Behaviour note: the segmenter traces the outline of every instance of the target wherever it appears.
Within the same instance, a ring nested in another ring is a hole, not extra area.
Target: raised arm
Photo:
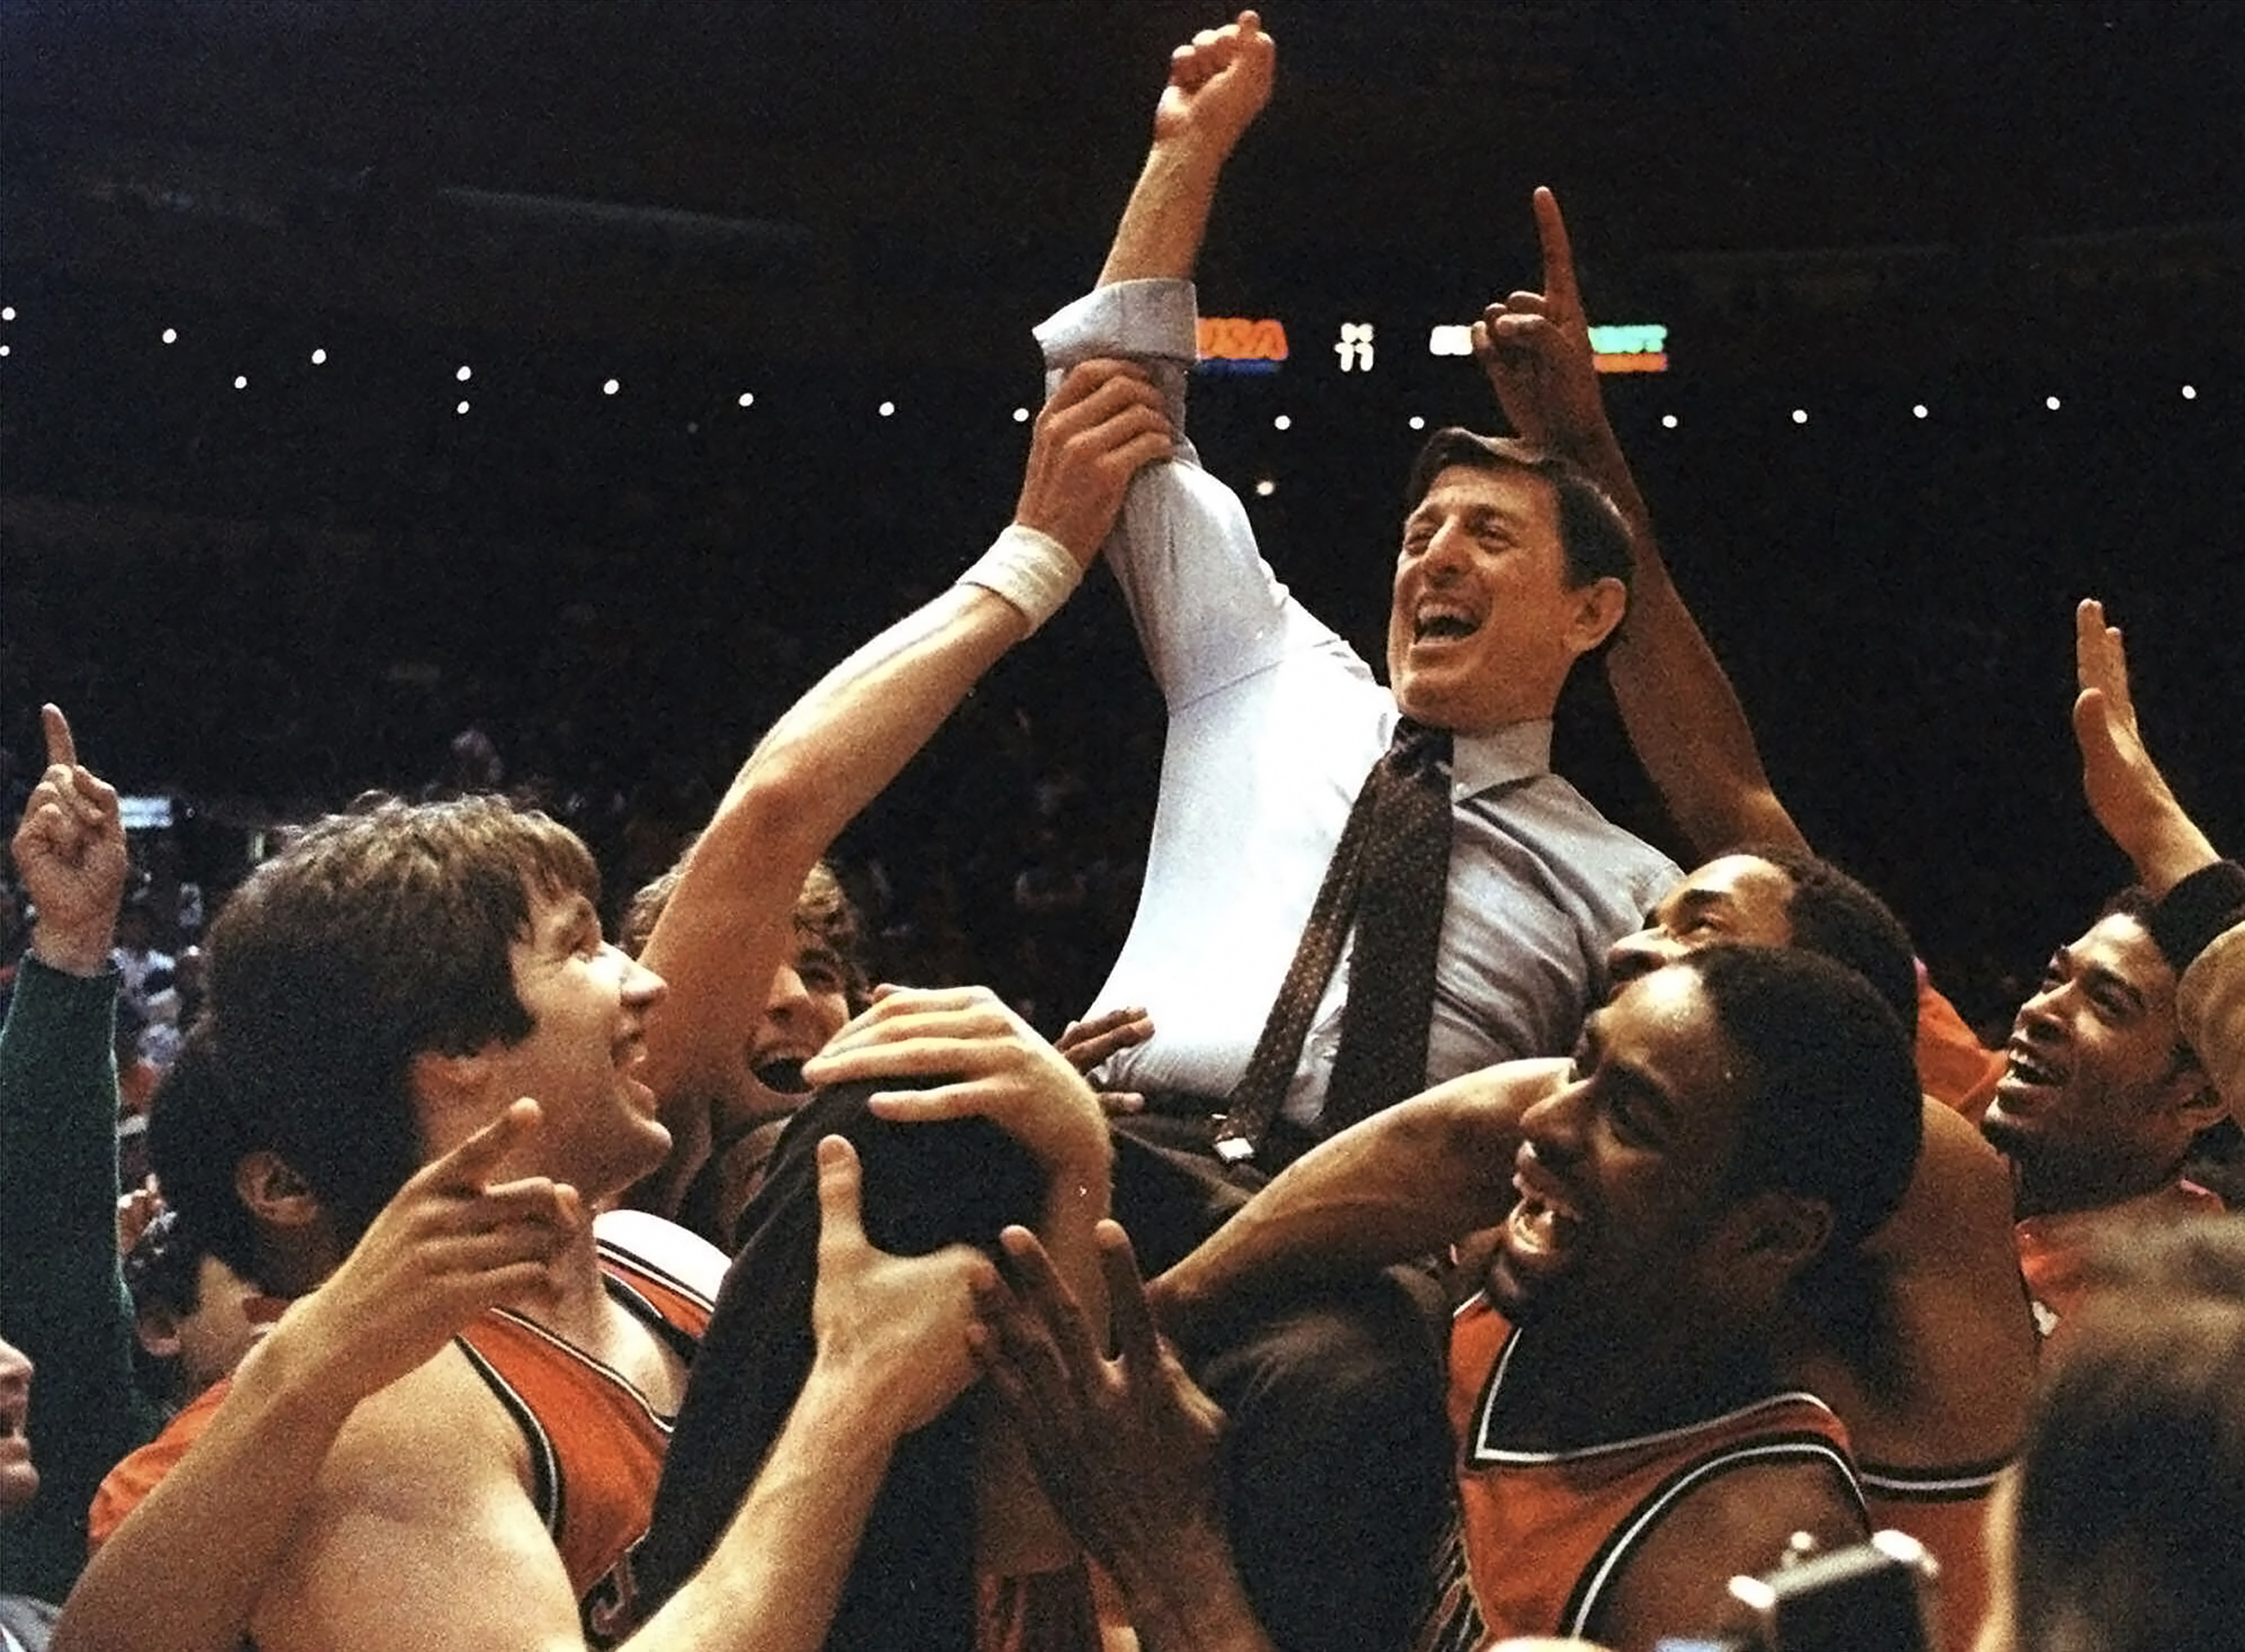
[[[1197,259],[1222,169],[1238,140],[1270,98],[1276,45],[1262,30],[1256,12],[1246,10],[1233,24],[1202,31],[1172,54],[1169,81],[1157,105],[1152,144],[1099,278],[1101,288],[1138,278],[1190,278]]]
[[[643,960],[669,982],[669,996],[648,1025],[648,1076],[678,1145],[657,1182],[640,1191],[639,1202],[668,1215],[709,1149],[710,1103],[743,1084],[749,1046],[764,1011],[770,979],[793,947],[793,911],[806,875],[842,829],[920,749],[987,669],[1065,599],[1107,535],[1131,474],[1170,450],[1160,398],[1140,370],[1114,361],[1089,361],[1071,370],[1038,418],[1014,525],[959,583],[873,639],[829,673],[778,721],[747,759],[687,861],[681,881],[644,948]]]
[[[2072,721],[2082,756],[2085,793],[2099,823],[2131,861],[2141,883],[2157,902],[2151,918],[2152,933],[2180,976],[2177,1003],[2183,1033],[2235,1117],[2245,1119],[2245,870],[2222,858],[2180,803],[2143,743],[2133,708],[2122,633],[2106,623],[2101,604],[2092,599],[2079,604],[2076,620],[2078,693]]]
[[[1454,1240],[1502,1219],[1517,1199],[1511,1182],[1522,1114],[1559,1081],[1564,1063],[1536,1060],[1508,1063],[1455,1080],[1354,1125],[1312,1148],[1263,1188],[1198,1248],[1151,1283],[1149,1295],[1164,1330],[1188,1347],[1198,1346],[1270,1296],[1305,1283],[1360,1276],[1390,1263],[1439,1251]]]
[[[87,1506],[104,1473],[153,1433],[157,1419],[133,1378],[132,1315],[119,1269],[112,1016],[117,979],[109,958],[128,863],[115,791],[78,762],[71,729],[59,708],[42,708],[47,762],[11,843],[17,876],[37,911],[31,947],[20,967],[0,1049],[0,1330],[36,1366],[30,1421],[44,1483],[29,1509],[0,1529],[0,1588],[59,1601],[85,1561]]]
[[[1475,328],[1475,347],[1508,418],[1523,437],[1567,457],[1590,474],[1619,505],[1633,532],[1636,566],[1628,613],[1608,653],[1607,671],[1630,740],[1676,823],[1700,858],[1751,843],[1808,847],[1772,786],[1737,694],[1669,574],[1644,502],[1605,413],[1566,227],[1553,193],[1539,187],[1533,201],[1543,265],[1543,292],[1517,292],[1489,308]]]
[[[2123,633],[2106,622],[2101,602],[2091,598],[2078,604],[2076,620],[2077,694],[2072,719],[2082,760],[2084,791],[2097,822],[2132,863],[2148,895],[2160,899],[2191,874],[2214,864],[2221,858],[2205,835],[2183,809],[2143,742],[2132,701]]]

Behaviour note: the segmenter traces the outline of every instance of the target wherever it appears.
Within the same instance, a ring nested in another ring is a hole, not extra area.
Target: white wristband
[[[1027,619],[1032,634],[1058,610],[1082,581],[1084,570],[1065,546],[1047,533],[1016,523],[1003,530],[989,549],[960,577],[960,583],[974,585],[992,591],[1017,608]]]

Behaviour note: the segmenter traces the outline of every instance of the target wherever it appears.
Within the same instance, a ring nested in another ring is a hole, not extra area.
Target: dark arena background
[[[0,5],[0,721],[11,810],[38,769],[37,703],[64,704],[87,760],[140,800],[147,892],[177,941],[182,884],[214,905],[281,823],[379,788],[494,783],[533,791],[596,843],[615,896],[667,863],[764,725],[830,663],[961,568],[1008,517],[1040,388],[1029,326],[1089,283],[1136,166],[1168,45],[1222,15],[1162,0],[826,0],[815,6],[678,0],[4,0]],[[2072,604],[2097,594],[2126,631],[2150,743],[2220,845],[2245,849],[2245,23],[2216,3],[1778,5],[1718,0],[1272,0],[1279,91],[1230,170],[1200,275],[1203,314],[1248,322],[1194,387],[1193,431],[1211,467],[1240,488],[1280,575],[1377,658],[1402,476],[1425,428],[1496,419],[1473,362],[1440,350],[1490,297],[1538,282],[1529,191],[1549,182],[1568,210],[1592,321],[1665,370],[1614,373],[1608,397],[1681,583],[1740,687],[1779,789],[1818,846],[1889,895],[1967,1014],[1994,1019],[2126,872],[2086,813],[2068,728]],[[1097,584],[1006,665],[842,847],[897,978],[992,979],[1053,1028],[1095,987],[1128,918],[1152,796],[1162,716],[1115,595]],[[1562,767],[1612,813],[1663,835],[1598,682],[1581,681],[1562,716]]]

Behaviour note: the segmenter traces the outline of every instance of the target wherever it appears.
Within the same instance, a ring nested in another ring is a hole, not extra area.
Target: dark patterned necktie
[[[1448,781],[1451,735],[1404,719],[1354,801],[1295,954],[1245,1072],[1233,1091],[1215,1146],[1227,1163],[1249,1159],[1282,1103],[1316,1009],[1353,924],[1357,933],[1349,992],[1343,1007],[1340,1039],[1319,1129],[1329,1134],[1423,1088],[1434,989],[1434,954],[1442,919],[1452,832]]]

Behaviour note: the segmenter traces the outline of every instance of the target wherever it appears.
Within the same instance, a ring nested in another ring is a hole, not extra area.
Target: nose
[[[808,1003],[810,996],[798,970],[790,963],[783,963],[775,971],[766,1005],[767,1014],[775,1016]]]
[[[1607,962],[1611,987],[1616,989],[1684,956],[1689,949],[1656,924],[1618,939],[1610,949]]]
[[[2016,1030],[2031,1039],[2046,1039],[2057,1035],[2063,1025],[2062,1003],[2071,983],[2055,982],[2040,986],[2021,1006],[2016,1019]]]
[[[641,1008],[652,1006],[668,992],[667,982],[661,976],[616,948],[610,946],[621,964],[623,972],[620,990],[625,1003]]]
[[[1441,522],[1429,538],[1420,559],[1423,577],[1433,578],[1439,574],[1446,574],[1461,563],[1470,541],[1470,537],[1462,524],[1454,518]]]
[[[1520,1116],[1523,1138],[1544,1164],[1557,1168],[1580,1158],[1589,1114],[1589,1078],[1577,1078],[1533,1104]]]

